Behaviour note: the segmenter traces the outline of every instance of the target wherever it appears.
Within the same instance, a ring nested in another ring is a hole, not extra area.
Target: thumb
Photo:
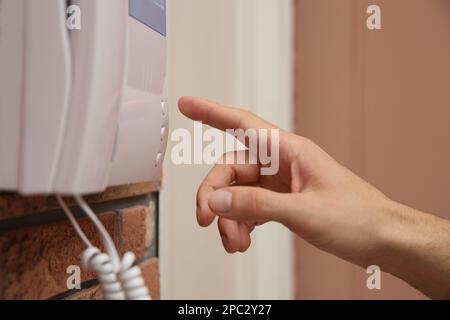
[[[299,201],[300,194],[285,194],[273,192],[266,189],[255,187],[230,187],[215,191],[208,199],[209,206],[212,211],[219,216],[230,219],[240,221],[254,221],[263,222],[276,221],[284,224],[300,213],[301,201]]]

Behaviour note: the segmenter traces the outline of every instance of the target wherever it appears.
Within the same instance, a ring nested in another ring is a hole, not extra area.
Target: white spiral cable
[[[150,300],[151,297],[143,279],[141,269],[135,265],[135,255],[130,252],[126,252],[121,261],[114,245],[114,243],[103,225],[92,210],[87,204],[82,197],[76,195],[75,199],[77,203],[96,226],[100,233],[108,254],[103,253],[90,242],[75,219],[72,213],[61,196],[57,196],[57,200],[73,226],[75,230],[88,248],[83,252],[81,260],[84,269],[93,271],[98,275],[98,279],[101,285],[105,300]]]
[[[121,261],[121,266],[120,270],[117,275],[120,282],[125,293],[126,298],[129,300],[150,300],[151,298],[148,288],[146,287],[144,279],[143,279],[141,270],[135,263],[136,258],[134,254],[130,252],[126,252]]]
[[[117,277],[116,273],[114,272],[112,263],[109,255],[102,253],[98,248],[94,247],[89,247],[83,252],[82,257],[82,265],[84,270],[89,271],[94,271],[98,276],[98,281],[100,282],[104,297],[107,300],[127,300],[121,284]]]

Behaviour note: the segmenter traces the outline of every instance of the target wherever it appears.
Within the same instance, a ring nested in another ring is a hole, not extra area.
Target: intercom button
[[[162,158],[162,154],[160,153],[159,152],[156,158],[155,166],[157,167],[161,165]]]
[[[167,105],[165,101],[163,99],[161,102],[162,113],[164,117],[165,116],[167,112]]]

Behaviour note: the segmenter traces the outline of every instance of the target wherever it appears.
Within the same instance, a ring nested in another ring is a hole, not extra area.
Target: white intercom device
[[[84,200],[81,195],[100,192],[109,186],[159,180],[168,136],[168,112],[165,86],[166,54],[166,0],[0,0],[0,191],[15,191],[25,194],[56,194],[61,207],[86,247],[81,258],[83,267],[96,273],[106,299],[151,299],[140,269],[135,263],[136,257],[128,251],[121,258],[110,236],[96,215]],[[95,247],[84,233],[61,195],[73,195],[76,202],[94,224],[102,238],[106,253]]]
[[[166,59],[166,0],[0,0],[0,191],[17,191],[23,194],[88,194],[102,191],[109,186],[159,180],[167,141],[168,129],[168,113],[165,81]],[[77,28],[70,28],[68,18],[75,11],[78,15]]]

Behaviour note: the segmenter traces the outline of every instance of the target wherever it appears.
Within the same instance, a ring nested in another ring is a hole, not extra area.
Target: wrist
[[[450,239],[450,223],[433,215],[427,214],[390,200],[384,207],[382,223],[378,227],[377,261],[373,263],[378,265],[382,271],[392,274],[405,281],[428,296],[436,298],[449,297],[450,281],[448,274],[450,267],[450,261],[444,258],[449,255]]]
[[[371,236],[373,240],[370,253],[369,251],[368,261],[364,261],[366,265],[378,265],[382,270],[390,273],[404,263],[405,254],[411,252],[411,246],[416,246],[414,235],[417,231],[418,220],[419,216],[417,211],[394,201],[388,198],[377,202],[377,206],[372,214],[374,218],[372,223]]]

